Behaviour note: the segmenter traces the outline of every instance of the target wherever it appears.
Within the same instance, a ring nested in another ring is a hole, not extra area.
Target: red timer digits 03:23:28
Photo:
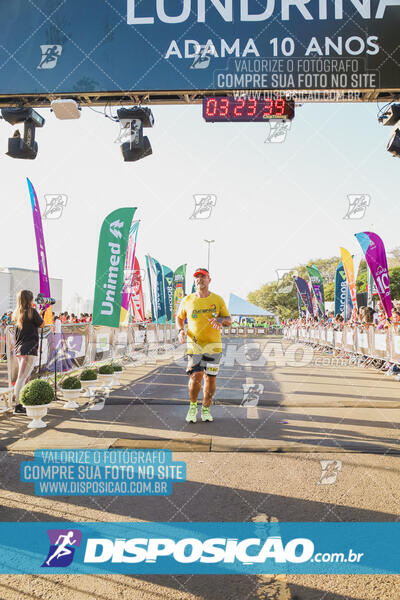
[[[294,101],[283,98],[266,98],[262,99],[250,98],[236,98],[228,96],[212,96],[203,99],[203,118],[208,122],[264,122],[273,119],[291,120],[294,116]]]

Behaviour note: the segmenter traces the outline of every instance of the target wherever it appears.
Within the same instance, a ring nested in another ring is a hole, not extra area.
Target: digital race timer
[[[213,96],[203,98],[203,118],[209,122],[221,122],[225,121],[234,122],[263,122],[274,119],[292,120],[294,116],[294,101],[283,98],[265,98],[261,99],[251,98],[235,98],[231,96]]]

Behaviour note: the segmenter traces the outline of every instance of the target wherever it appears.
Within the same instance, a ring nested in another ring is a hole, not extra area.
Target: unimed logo
[[[280,536],[272,536],[263,540],[259,538],[249,538],[241,540],[228,538],[210,538],[203,541],[196,538],[185,538],[178,541],[168,538],[135,538],[127,539],[121,538],[113,540],[102,538],[91,538],[87,540],[84,563],[104,563],[110,561],[114,563],[156,563],[159,558],[169,557],[180,563],[233,563],[237,561],[246,564],[263,563],[270,558],[277,563],[303,563],[310,560],[314,552],[314,543],[308,538],[294,538],[284,545]]]

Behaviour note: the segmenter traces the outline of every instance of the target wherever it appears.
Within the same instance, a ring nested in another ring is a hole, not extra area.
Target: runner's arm
[[[186,315],[186,311],[184,305],[184,299],[179,306],[179,311],[177,312],[176,319],[175,323],[178,330],[178,340],[180,344],[184,344],[186,335],[184,330],[184,326]]]
[[[176,326],[178,330],[183,330],[184,328],[184,319],[183,319],[178,316],[176,318]]]
[[[219,312],[219,316],[215,319],[217,322],[226,327],[231,326],[232,322],[232,320],[229,313],[225,303],[222,298],[221,300],[221,304]]]

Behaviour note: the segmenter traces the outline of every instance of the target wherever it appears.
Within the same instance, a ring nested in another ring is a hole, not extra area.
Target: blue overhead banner
[[[276,90],[333,90],[400,89],[400,53],[399,40],[400,20],[400,0],[242,0],[111,0],[103,3],[90,0],[50,0],[35,2],[28,0],[3,0],[0,5],[0,94],[7,95],[100,92],[257,89]]]

